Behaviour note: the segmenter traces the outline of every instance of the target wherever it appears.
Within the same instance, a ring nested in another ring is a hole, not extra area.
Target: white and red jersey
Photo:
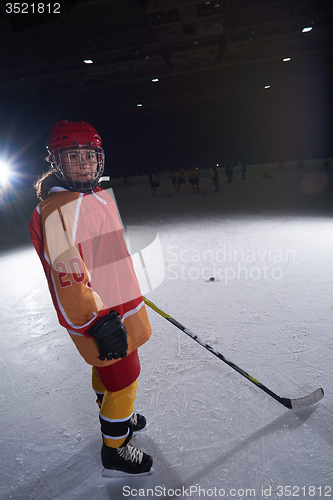
[[[50,196],[40,203],[33,212],[29,227],[32,241],[42,263],[60,324],[67,329],[82,355],[91,364],[96,364],[87,358],[82,347],[78,337],[82,336],[90,339],[88,329],[94,321],[112,310],[116,310],[121,316],[128,332],[128,354],[147,341],[151,333],[151,329],[132,261],[125,244],[115,202],[104,189],[96,188],[93,193],[82,193],[69,191],[63,188],[52,188]],[[114,360],[99,364],[111,364]]]

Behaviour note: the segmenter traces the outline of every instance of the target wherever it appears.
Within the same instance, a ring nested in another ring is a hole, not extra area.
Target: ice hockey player
[[[196,168],[193,166],[192,166],[188,174],[189,181],[192,187],[193,193],[194,195],[197,191],[198,193],[200,192],[199,181],[199,173],[198,168]]]
[[[329,158],[325,158],[323,163],[322,165],[322,169],[323,171],[327,171],[328,169],[328,165],[329,167],[330,160],[327,159]]]
[[[51,167],[35,184],[38,197],[42,200],[34,211],[30,223],[31,238],[42,263],[60,324],[65,327],[79,352],[87,363],[92,365],[92,382],[100,409],[100,421],[103,440],[101,455],[103,466],[111,478],[113,473],[128,475],[148,474],[152,466],[152,457],[136,448],[131,441],[132,434],[147,425],[145,417],[133,412],[140,366],[138,348],[150,338],[151,328],[131,259],[125,244],[115,202],[107,192],[97,186],[104,169],[104,153],[100,136],[92,126],[83,121],[64,121],[55,124],[51,129],[47,142]]]
[[[241,172],[242,174],[242,180],[246,180],[246,177],[247,165],[245,160],[242,164]]]
[[[177,177],[177,187],[176,192],[178,192],[181,186],[181,185],[186,183],[186,177],[184,169],[181,169],[181,170]]]
[[[212,168],[212,181],[214,185],[216,193],[218,190],[219,192],[219,187],[218,183],[219,179],[218,168],[219,164],[216,165],[216,166]]]
[[[160,179],[159,172],[155,172],[152,176],[152,183],[153,195],[151,196],[155,196],[156,195],[156,191],[160,185]]]
[[[229,164],[227,164],[225,170],[225,171],[227,178],[227,183],[231,183],[232,182],[233,174],[233,167]]]

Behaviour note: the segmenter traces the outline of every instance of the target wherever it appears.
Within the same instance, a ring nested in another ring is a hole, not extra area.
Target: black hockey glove
[[[99,360],[109,360],[122,358],[126,357],[128,347],[127,340],[127,332],[125,327],[121,320],[121,316],[114,310],[104,316],[92,325],[89,330],[89,335],[97,341],[99,352]]]

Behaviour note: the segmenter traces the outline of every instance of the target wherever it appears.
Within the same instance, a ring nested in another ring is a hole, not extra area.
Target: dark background
[[[332,76],[333,2],[329,0],[227,0],[206,2],[199,0],[164,0],[147,2],[143,0],[83,0],[60,2],[61,14],[8,15],[3,1],[0,25],[0,94],[0,155],[3,160],[9,159],[22,184],[30,183],[47,166],[43,162],[47,133],[53,122],[64,119],[89,121],[102,136],[107,161],[106,173],[114,177],[147,173],[151,171],[187,168],[193,163],[200,167],[209,167],[213,163],[245,161],[253,163],[329,157],[333,155],[332,126]],[[312,32],[302,33],[304,26],[312,26]],[[93,64],[84,64],[84,58],[92,58]],[[283,57],[291,57],[289,62],[282,62]],[[154,84],[151,78],[160,78]]]

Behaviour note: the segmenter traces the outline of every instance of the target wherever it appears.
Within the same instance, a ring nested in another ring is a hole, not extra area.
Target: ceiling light
[[[91,64],[94,62],[90,59],[85,59],[84,62],[86,64]]]
[[[157,82],[160,80],[158,78],[154,78],[153,77],[152,82]]]
[[[141,103],[139,103],[138,102],[137,107],[141,107],[144,105]]]
[[[283,59],[283,62],[286,62],[291,60],[291,58],[289,57],[287,57]]]
[[[302,32],[304,32],[302,33],[308,32],[312,30],[312,27],[307,27],[303,28]]]
[[[263,88],[267,89],[270,88],[270,85],[267,85]]]

